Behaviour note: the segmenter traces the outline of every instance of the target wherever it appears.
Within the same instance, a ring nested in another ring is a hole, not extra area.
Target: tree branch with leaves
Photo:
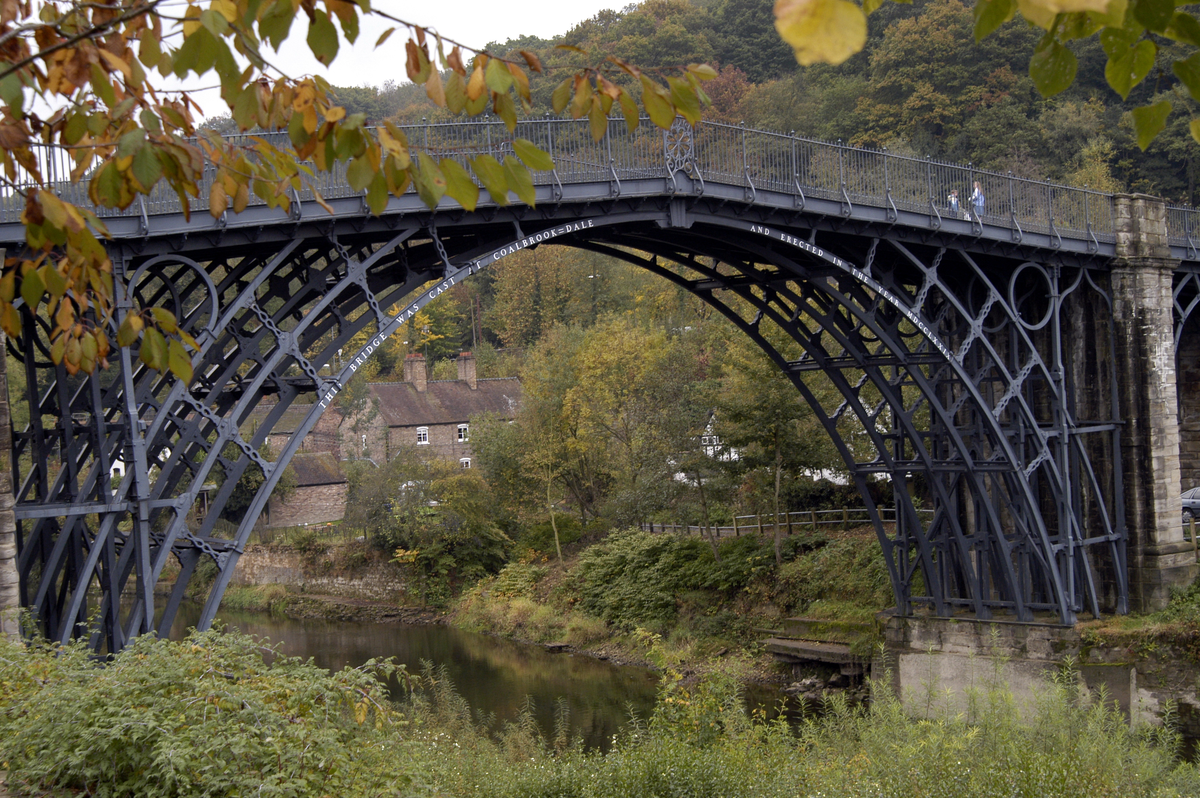
[[[52,356],[72,374],[106,365],[112,324],[122,346],[141,340],[140,357],[148,366],[191,380],[191,361],[185,350],[196,348],[169,310],[136,308],[115,320],[113,266],[103,243],[109,232],[93,208],[66,202],[45,172],[45,146],[69,153],[71,183],[86,183],[94,207],[125,209],[163,183],[177,195],[186,215],[190,199],[199,197],[206,168],[213,173],[206,204],[213,217],[246,209],[252,193],[270,207],[288,211],[294,192],[306,186],[328,210],[310,178],[344,164],[348,183],[363,193],[371,213],[382,213],[389,198],[414,189],[430,208],[446,196],[472,211],[480,199],[479,182],[497,204],[535,201],[530,170],[549,170],[550,156],[531,142],[518,138],[503,162],[487,152],[471,158],[469,171],[447,154],[414,146],[396,125],[368,128],[363,114],[347,114],[321,76],[288,77],[267,59],[293,34],[295,22],[306,23],[305,43],[320,63],[328,65],[338,56],[341,40],[356,44],[362,16],[375,15],[393,23],[374,44],[383,49],[397,30],[403,30],[406,72],[437,105],[472,117],[489,109],[514,131],[520,109],[530,109],[529,72],[543,71],[536,54],[520,51],[518,62],[477,50],[371,8],[368,0],[214,0],[188,3],[180,15],[167,15],[160,0],[116,0],[106,3],[3,0],[0,9],[0,189],[22,203],[27,251],[7,259],[0,274],[0,328],[14,337],[23,332],[22,313],[45,314],[51,321]],[[651,73],[613,58],[570,74],[555,95],[555,109],[591,119],[593,134],[603,135],[595,121],[617,106],[632,129],[638,125],[638,101],[658,126],[669,126],[678,111],[695,123],[705,98],[700,83],[716,74],[702,65]],[[189,91],[167,90],[155,84],[166,78],[215,78],[230,115],[241,130],[287,131],[287,144],[276,144],[262,136],[230,137],[196,129],[197,104]],[[606,78],[606,68],[619,68],[641,84],[640,99]]]
[[[1108,85],[1124,99],[1158,67],[1161,74],[1170,71],[1191,99],[1200,101],[1200,24],[1193,6],[1176,6],[1175,0],[975,0],[975,40],[981,40],[1018,16],[1044,32],[1030,59],[1029,74],[1042,97],[1054,96],[1072,86],[1079,64],[1070,42],[1097,37],[1107,57],[1105,76]],[[774,8],[777,32],[793,49],[800,65],[819,63],[840,64],[865,47],[867,34],[867,19],[885,0],[864,0],[861,6],[850,0],[776,0]],[[1139,147],[1144,151],[1165,127],[1176,104],[1166,98],[1131,111]],[[1200,117],[1190,119],[1192,139],[1200,143]]]

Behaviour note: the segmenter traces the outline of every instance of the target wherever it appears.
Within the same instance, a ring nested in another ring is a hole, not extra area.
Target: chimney
[[[457,366],[458,380],[467,383],[471,390],[477,390],[477,381],[476,362],[475,358],[471,352],[461,352],[457,359]]]
[[[408,354],[405,360],[403,368],[403,377],[404,381],[412,384],[418,392],[425,392],[427,387],[427,382],[426,361],[424,356],[420,354]]]

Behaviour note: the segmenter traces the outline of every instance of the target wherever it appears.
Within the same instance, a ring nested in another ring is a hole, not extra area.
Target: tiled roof
[[[473,416],[490,411],[508,418],[514,417],[521,398],[521,382],[515,378],[478,379],[477,389],[473,390],[462,380],[429,381],[425,392],[418,392],[412,384],[406,382],[374,383],[369,386],[373,395],[378,398],[380,415],[389,427],[399,427],[456,423],[465,423]]]
[[[290,434],[298,428],[312,407],[311,404],[294,403],[283,411],[282,417],[274,424],[271,434],[275,435]],[[248,438],[263,425],[269,414],[276,409],[276,403],[261,403],[253,409],[241,425],[239,431],[243,437]]]
[[[297,487],[310,487],[324,485],[345,483],[346,479],[337,460],[331,452],[298,452],[293,457],[290,464],[294,470],[297,478]]]

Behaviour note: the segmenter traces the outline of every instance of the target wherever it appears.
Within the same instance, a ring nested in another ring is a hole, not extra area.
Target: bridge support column
[[[1125,505],[1129,539],[1127,553],[1131,610],[1150,610],[1164,607],[1172,588],[1189,584],[1198,572],[1191,544],[1184,541],[1181,513],[1180,440],[1175,364],[1172,276],[1177,263],[1169,255],[1165,204],[1159,199],[1142,195],[1117,195],[1114,200],[1117,259],[1113,262],[1112,285],[1121,416],[1125,423],[1122,439]]]
[[[15,497],[13,487],[12,450],[9,402],[7,384],[6,335],[0,331],[0,636],[19,637],[19,581],[16,556],[16,544]],[[0,248],[0,260],[5,256]]]

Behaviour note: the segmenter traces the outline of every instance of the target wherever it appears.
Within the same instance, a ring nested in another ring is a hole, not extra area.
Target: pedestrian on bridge
[[[975,180],[974,185],[974,190],[970,198],[973,207],[976,220],[981,222],[981,218],[985,209],[985,197],[979,182]]]
[[[950,212],[956,219],[959,215],[959,199],[957,189],[951,191],[947,198]]]

